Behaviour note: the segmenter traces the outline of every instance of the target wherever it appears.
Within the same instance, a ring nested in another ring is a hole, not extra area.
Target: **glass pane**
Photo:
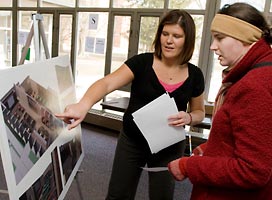
[[[32,18],[33,11],[20,11],[19,14],[19,19],[18,24],[19,22],[18,41],[18,54],[17,54],[19,59],[17,60],[20,60],[22,56],[22,51],[25,45],[33,23]],[[23,63],[34,62],[35,60],[35,53],[34,42],[33,38],[34,38],[33,36],[29,47],[29,50],[28,55],[21,59],[25,59],[25,62]]]
[[[208,102],[214,102],[217,94],[221,85],[222,79],[222,70],[226,67],[221,66],[218,60],[217,61],[217,56],[214,54],[213,68],[210,79],[210,84],[208,96]]]
[[[271,13],[267,15],[266,14],[266,19],[268,22],[268,23],[272,24],[272,13]],[[272,8],[272,3],[271,5],[271,10]]]
[[[37,2],[39,1],[31,0],[18,0],[19,4],[18,3],[19,7],[37,7]]]
[[[128,57],[129,38],[130,36],[131,17],[129,16],[115,16],[114,19],[113,41],[112,54],[111,72],[115,71],[117,68],[121,66]]]
[[[52,56],[52,42],[53,26],[53,14],[42,14],[43,18],[42,22],[45,33],[46,40],[49,51],[49,55]],[[47,58],[45,56],[44,48],[42,45],[42,53],[43,59]]]
[[[198,62],[200,49],[202,37],[203,27],[204,20],[204,16],[202,15],[192,15],[193,18],[196,26],[196,34],[195,49],[191,60],[189,61],[192,63],[196,65],[198,65]]]
[[[203,9],[203,11],[206,7],[206,0],[185,0],[181,1],[173,0],[169,0],[169,8],[174,9],[182,8],[183,9]]]
[[[0,69],[6,68],[7,67],[11,67],[11,54],[12,50],[11,39],[12,39],[11,32],[12,19],[11,12],[9,11],[0,11]]]
[[[75,0],[40,0],[42,1],[41,3],[41,7],[75,7]]]
[[[131,16],[116,16],[115,15],[114,20],[113,40],[112,53],[111,72],[115,71],[115,70],[121,66],[128,57],[129,40],[130,36],[131,18]],[[125,97],[129,97],[131,93],[120,90],[117,90],[113,92],[106,96],[106,101],[111,100],[116,98]],[[110,110],[107,112],[117,113],[119,113]]]
[[[72,28],[72,15],[61,14],[60,17],[60,21],[59,38],[59,47],[58,54],[59,56],[64,55],[70,55],[71,50],[71,46]]]
[[[25,56],[25,60],[24,64],[25,63],[31,62],[29,63],[35,62],[35,53],[34,38],[35,34],[38,34],[41,40],[41,34],[45,34],[46,42],[48,46],[49,50],[49,54],[51,55],[52,34],[52,26],[53,16],[48,14],[43,14],[40,26],[43,26],[45,32],[43,33],[36,33],[34,31],[34,36],[33,36],[29,47],[29,51],[27,55]],[[18,45],[18,60],[20,60],[22,55],[22,51],[25,46],[25,45],[33,23],[32,16],[34,12],[30,11],[20,11],[19,14],[19,20]],[[41,42],[41,47],[40,45],[41,55],[41,60],[46,59],[44,47],[42,41]]]
[[[76,77],[75,81],[76,87],[77,98],[81,98],[84,93],[90,85],[100,78],[104,77],[105,59],[107,31],[108,21],[108,13],[91,13],[85,12],[87,13],[79,13],[79,17],[80,21],[78,29],[77,39],[78,43],[76,67]],[[100,106],[98,102],[93,108],[96,108]]]
[[[157,29],[159,22],[159,17],[141,17],[139,39],[138,53],[141,53],[148,52],[152,51],[152,44],[154,40]]]
[[[221,6],[219,7],[222,7],[226,4],[231,4],[237,2],[245,2],[253,6],[259,10],[262,11],[264,11],[265,1],[266,0],[257,0],[259,1],[253,0],[221,0]]]
[[[6,1],[3,0],[1,1],[0,2],[0,7],[11,7],[12,5],[12,0],[4,0]]]
[[[108,8],[109,6],[109,0],[79,0],[79,7],[99,7]]]
[[[164,0],[113,0],[113,7],[124,8],[163,8],[164,4]]]

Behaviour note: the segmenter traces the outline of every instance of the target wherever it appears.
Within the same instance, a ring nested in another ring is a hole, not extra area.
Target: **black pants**
[[[148,147],[144,148],[140,147],[129,138],[121,131],[118,141],[115,154],[111,177],[109,185],[108,193],[106,199],[109,200],[134,200],[138,184],[142,171],[141,167],[143,167],[147,164],[148,167],[165,167],[169,162],[182,156],[184,152],[185,148],[185,140],[177,143],[169,147],[162,150],[155,154],[151,154],[151,153]],[[149,172],[149,196],[150,200],[172,200],[174,195],[175,181],[172,176],[167,170],[162,172]]]

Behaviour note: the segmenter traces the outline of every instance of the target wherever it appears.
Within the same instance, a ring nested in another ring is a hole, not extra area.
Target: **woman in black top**
[[[204,80],[203,75],[200,69],[189,62],[193,53],[195,41],[195,25],[193,19],[186,11],[180,10],[171,10],[162,19],[159,25],[154,42],[154,52],[139,54],[129,59],[118,69],[114,72],[95,82],[87,91],[79,102],[66,107],[64,113],[55,115],[70,123],[69,129],[73,128],[81,123],[90,108],[107,94],[131,82],[131,94],[129,104],[123,118],[123,128],[120,133],[116,150],[108,192],[106,199],[127,199],[134,199],[138,183],[143,167],[147,164],[148,167],[166,167],[169,161],[173,160],[182,156],[185,148],[185,141],[178,142],[154,154],[152,154],[144,137],[133,120],[132,113],[149,103],[167,91],[170,96],[174,98],[179,112],[172,115],[167,119],[170,126],[182,126],[199,123],[204,119]],[[149,172],[149,195],[150,199],[159,200],[168,200],[173,199],[175,181],[168,171],[161,172]]]

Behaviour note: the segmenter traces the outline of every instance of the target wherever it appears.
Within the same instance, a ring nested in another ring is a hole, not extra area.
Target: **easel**
[[[45,34],[44,28],[42,23],[43,17],[42,15],[37,13],[38,14],[32,14],[32,18],[33,22],[32,26],[27,38],[26,43],[23,49],[20,61],[19,60],[19,65],[23,64],[26,58],[33,36],[34,36],[34,40],[35,56],[35,61],[40,61],[41,59],[41,46],[40,35],[42,40],[45,52],[46,59],[48,59],[50,58],[49,51],[46,39]]]
[[[50,58],[49,51],[47,43],[43,26],[42,22],[43,18],[44,17],[40,14],[32,14],[32,18],[33,22],[31,29],[27,37],[26,43],[24,47],[22,52],[20,62],[19,60],[19,65],[25,64],[24,63],[28,52],[29,46],[30,48],[31,41],[34,35],[35,60],[36,61],[40,61],[41,59],[41,41],[42,40],[45,53],[46,59],[49,59]],[[78,191],[79,191],[79,195],[81,200],[83,200],[83,197],[78,179],[77,178],[78,173],[84,172],[82,170],[78,170],[76,173],[75,177]],[[0,189],[0,194],[9,194],[8,190],[3,189],[5,190]],[[40,35],[41,36],[41,40],[40,37]],[[1,161],[1,157],[0,158]]]
[[[8,190],[6,189],[0,189],[0,194],[8,195]],[[2,165],[1,167],[3,168],[1,153],[0,151],[0,165]],[[3,170],[2,168],[1,170]],[[6,185],[6,187],[7,187],[7,186]]]
[[[77,175],[80,173],[84,173],[82,172],[84,171],[79,169],[76,174],[74,178],[76,182],[78,191],[79,192],[79,196],[80,200],[83,200],[82,190],[81,189]]]

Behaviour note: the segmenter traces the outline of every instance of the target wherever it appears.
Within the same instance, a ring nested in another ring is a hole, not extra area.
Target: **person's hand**
[[[55,116],[61,119],[66,123],[70,125],[68,125],[68,130],[69,130],[76,127],[77,126],[82,122],[85,117],[87,113],[87,112],[83,107],[81,104],[77,103],[75,104],[71,104],[66,106],[63,113],[56,113]]]
[[[197,156],[195,155],[202,156],[206,148],[206,144],[208,144],[206,142],[201,144],[200,145],[193,149],[192,157],[193,156]]]
[[[177,114],[169,116],[168,119],[169,122],[167,123],[170,125],[175,126],[179,127],[177,126],[183,126],[191,123],[191,118],[189,113],[182,111],[178,112]]]
[[[186,164],[188,157],[184,157],[182,158],[181,158],[174,160],[169,163],[168,164],[168,169],[169,171],[173,176],[176,180],[181,181],[185,179],[187,177],[186,172]]]

